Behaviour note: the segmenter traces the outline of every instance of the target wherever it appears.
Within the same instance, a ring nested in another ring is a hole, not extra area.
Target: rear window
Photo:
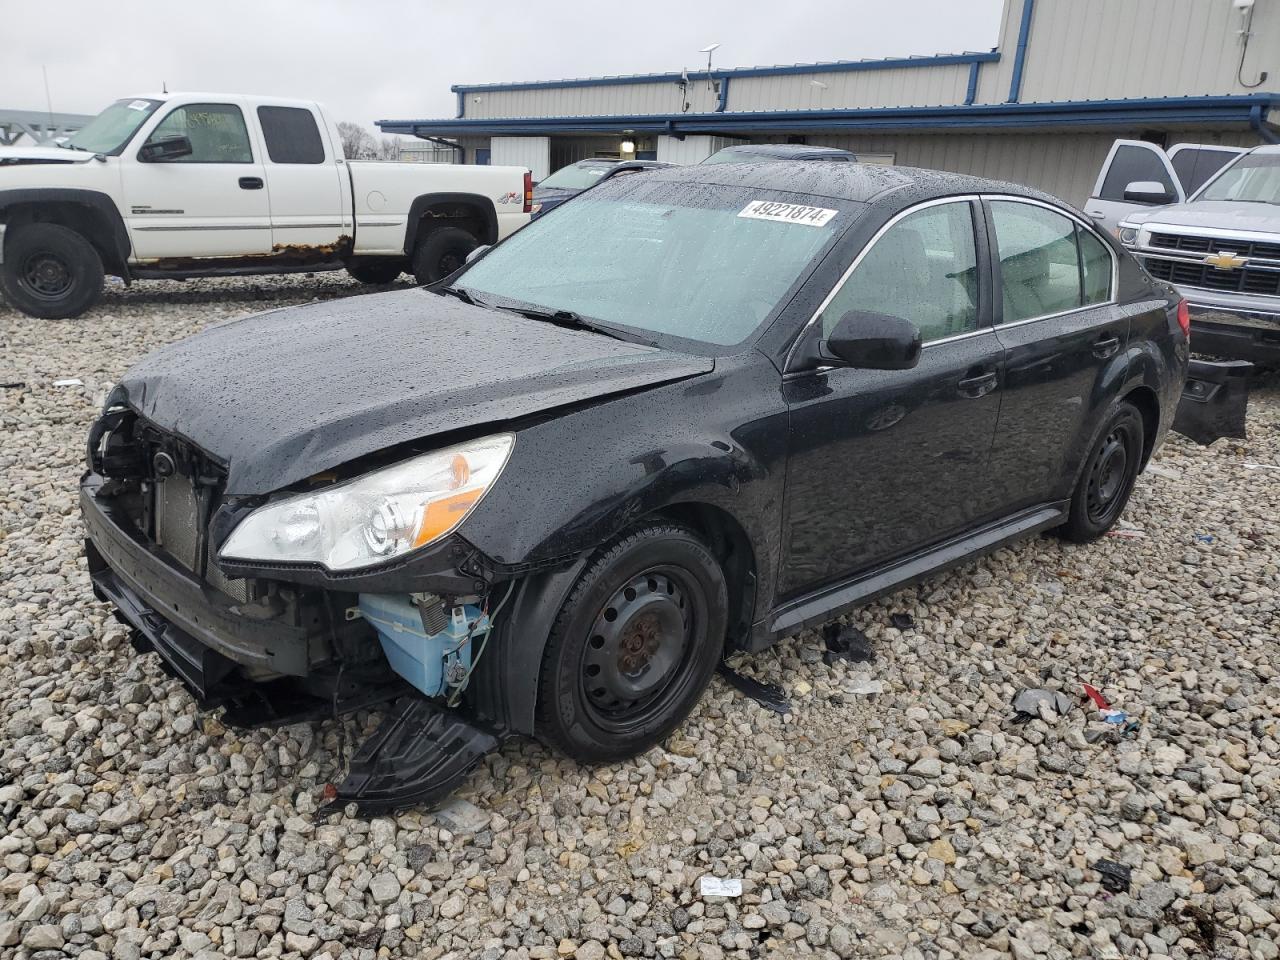
[[[271,106],[260,106],[257,111],[268,155],[272,163],[283,164],[321,164],[325,159],[323,143],[316,121],[310,110],[303,108]]]

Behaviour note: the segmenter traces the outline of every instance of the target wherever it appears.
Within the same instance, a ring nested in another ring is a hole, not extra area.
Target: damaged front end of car
[[[249,728],[337,717],[360,709],[384,708],[385,720],[352,757],[348,776],[337,788],[334,805],[356,804],[363,815],[439,802],[500,742],[507,725],[504,706],[476,691],[496,688],[477,676],[492,635],[510,611],[519,582],[453,532],[506,460],[512,437],[503,435],[412,458],[417,487],[403,496],[403,463],[348,477],[326,474],[269,497],[227,497],[225,465],[180,436],[160,430],[125,403],[111,403],[88,437],[88,467],[80,486],[89,570],[97,598],[111,603],[139,652],[157,652],[167,672],[183,681],[203,709],[223,708],[227,726]]]

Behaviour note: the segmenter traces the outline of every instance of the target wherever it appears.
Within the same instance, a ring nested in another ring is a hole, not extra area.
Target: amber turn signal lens
[[[425,508],[422,520],[414,540],[415,548],[426,544],[449,532],[459,523],[469,510],[480,498],[484,491],[480,489],[472,489],[432,501]]]

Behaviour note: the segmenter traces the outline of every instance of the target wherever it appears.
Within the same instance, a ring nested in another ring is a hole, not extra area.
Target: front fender
[[[13,223],[17,217],[25,217],[30,213],[32,220],[62,222],[68,218],[56,216],[60,207],[71,214],[68,224],[85,231],[86,237],[98,250],[106,267],[126,277],[131,246],[126,225],[115,203],[108,194],[97,190],[54,187],[0,189],[0,222]]]

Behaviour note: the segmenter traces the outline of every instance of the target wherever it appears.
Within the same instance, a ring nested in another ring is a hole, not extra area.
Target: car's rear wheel
[[[701,696],[721,656],[727,621],[727,587],[718,561],[695,535],[683,527],[658,523],[635,530],[600,551],[578,581],[555,621],[543,658],[538,685],[536,730],[543,740],[571,758],[588,763],[609,762],[636,755],[664,739],[686,717]]]
[[[1114,408],[1093,440],[1082,472],[1071,500],[1068,521],[1059,530],[1066,540],[1082,543],[1094,540],[1106,533],[1120,517],[1132,491],[1141,464],[1144,446],[1144,424],[1140,413],[1131,403],[1123,402]]]
[[[404,270],[404,263],[397,261],[373,261],[371,262],[351,262],[346,265],[347,273],[359,282],[367,284],[386,284],[395,281]]]
[[[451,274],[465,264],[466,258],[479,244],[477,238],[466,230],[455,227],[440,227],[423,236],[416,245],[412,260],[413,273],[420,284],[436,282]]]
[[[28,315],[48,319],[62,319],[81,315],[95,303],[102,293],[104,272],[100,256],[90,242],[71,229],[57,224],[35,223],[11,229],[6,237],[3,262],[0,266],[0,292],[11,305]]]

